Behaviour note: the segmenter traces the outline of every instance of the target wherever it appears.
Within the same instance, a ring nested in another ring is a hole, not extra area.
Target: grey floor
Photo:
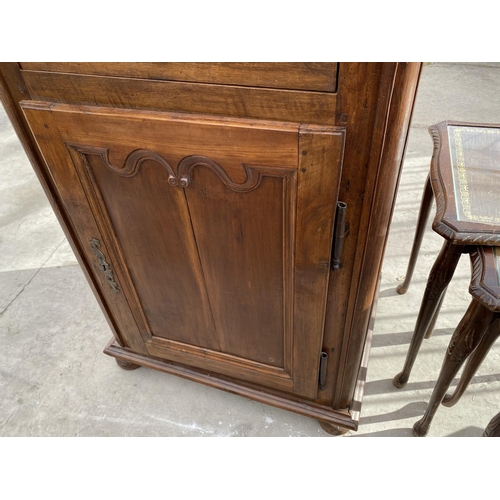
[[[327,436],[316,421],[178,378],[143,368],[129,372],[122,370],[101,351],[112,335],[107,325],[10,124],[0,107],[0,436]],[[395,389],[390,381],[402,366],[417,314],[427,275],[443,241],[428,227],[412,286],[405,296],[396,295],[395,289],[404,274],[411,245],[423,184],[427,174],[432,146],[426,127],[445,119],[500,123],[500,63],[479,64],[428,64],[424,67],[394,216],[384,262],[379,304],[359,431],[349,432],[345,437],[378,436],[411,436],[411,426],[424,412],[450,336],[469,303],[468,285],[470,274],[467,257],[463,258],[451,284],[433,337],[424,343],[408,385],[402,390]],[[440,407],[428,436],[480,436],[487,423],[500,409],[500,344],[492,350],[460,402],[453,408]]]

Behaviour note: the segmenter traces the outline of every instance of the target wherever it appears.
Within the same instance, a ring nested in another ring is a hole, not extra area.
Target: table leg
[[[413,432],[415,436],[420,437],[427,435],[432,420],[450,384],[464,362],[477,346],[486,330],[496,318],[496,314],[485,307],[479,302],[473,299],[467,311],[453,334],[445,356],[441,370],[427,409],[424,415],[413,427]]]
[[[433,193],[429,176],[428,176],[424,187],[415,235],[411,252],[407,271],[405,277],[404,282],[397,287],[396,291],[400,294],[405,294],[409,287],[412,278],[421,244],[432,205]]]
[[[477,347],[468,358],[464,366],[464,369],[457,385],[453,393],[445,395],[442,402],[443,405],[449,407],[454,406],[459,400],[465,391],[474,375],[494,343],[500,335],[500,325],[498,321],[493,321],[490,326],[481,339]],[[497,313],[496,318],[498,319],[499,314]]]
[[[431,321],[427,330],[424,337],[425,339],[429,339],[431,337],[435,327],[436,322],[444,300],[447,288],[447,286],[443,291]]]
[[[464,246],[459,245],[454,245],[446,240],[431,270],[420,308],[413,336],[412,337],[403,369],[393,380],[393,385],[398,388],[404,387],[408,381],[410,373],[423,340],[431,325],[441,303],[446,289],[453,276]]]

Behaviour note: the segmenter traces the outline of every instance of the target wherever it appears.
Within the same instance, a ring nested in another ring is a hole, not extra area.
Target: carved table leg
[[[396,291],[400,294],[405,294],[409,287],[412,278],[421,244],[432,205],[433,193],[429,176],[428,176],[424,187],[415,235],[407,271],[405,277],[404,282],[397,287]]]
[[[319,422],[320,424],[323,429],[328,433],[334,436],[338,436],[346,434],[349,430],[349,429],[338,426],[328,423],[320,421]]]
[[[398,388],[404,387],[407,382],[417,355],[425,335],[429,330],[447,287],[452,278],[464,247],[459,245],[454,245],[446,240],[431,270],[420,308],[413,336],[412,337],[403,369],[393,380],[393,385]]]
[[[500,413],[498,413],[495,417],[494,416],[488,424],[483,433],[483,437],[500,437]]]
[[[119,367],[125,370],[133,370],[141,367],[140,366],[140,365],[121,360],[122,359],[115,358],[115,360]]]
[[[481,339],[479,344],[477,347],[468,358],[458,383],[453,393],[445,395],[442,402],[443,406],[452,407],[457,403],[465,391],[474,375],[494,343],[500,335],[500,323],[496,320],[490,324],[490,326]],[[499,315],[497,312],[496,316],[497,320]]]
[[[415,436],[420,437],[427,435],[432,420],[450,384],[464,362],[470,354],[478,345],[484,333],[495,318],[496,314],[485,307],[479,302],[473,299],[467,311],[453,334],[445,356],[441,370],[427,409],[424,415],[413,427],[413,432]]]
[[[440,299],[428,328],[426,332],[424,337],[425,339],[429,339],[432,335],[442,306],[442,304],[444,300],[447,288],[447,286],[443,291]]]

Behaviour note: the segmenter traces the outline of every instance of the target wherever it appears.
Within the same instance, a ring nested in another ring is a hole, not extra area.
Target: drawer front
[[[127,330],[122,338],[134,338],[150,355],[315,399],[317,395],[319,360],[322,344],[331,251],[332,234],[344,136],[342,130],[242,120],[224,120],[160,113],[27,102],[22,107],[80,240],[87,253],[119,328]]]
[[[197,113],[230,117],[325,125],[334,125],[337,95],[332,93],[309,91],[298,91],[231,85],[210,84],[146,79],[141,79],[69,73],[47,72],[22,70],[22,75],[32,99],[50,102],[134,109],[157,110],[176,112]]]
[[[243,86],[295,90],[305,90],[325,92],[335,92],[337,83],[337,71],[338,63],[180,63],[157,62],[153,63],[123,63],[39,62],[31,63],[20,63],[22,69],[26,70],[106,76],[186,82]]]

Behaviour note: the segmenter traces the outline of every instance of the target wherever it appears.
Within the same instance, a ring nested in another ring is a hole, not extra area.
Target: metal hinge
[[[346,228],[346,218],[347,204],[343,202],[339,201],[337,205],[335,225],[332,248],[331,268],[335,271],[342,267],[341,263],[341,259]]]
[[[324,389],[326,383],[327,365],[328,360],[328,356],[327,352],[322,351],[320,355],[320,360],[319,381],[319,387],[320,389]]]

